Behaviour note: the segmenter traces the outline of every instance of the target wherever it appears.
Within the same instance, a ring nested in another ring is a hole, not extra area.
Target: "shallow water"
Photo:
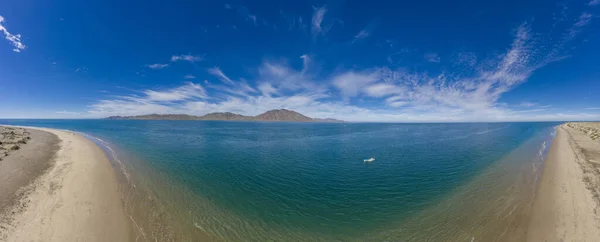
[[[149,240],[176,240],[202,239],[236,241],[295,240],[323,241],[348,240],[484,240],[518,238],[525,232],[530,203],[546,149],[551,141],[553,128],[558,123],[485,123],[463,124],[275,123],[202,121],[64,120],[0,120],[0,123],[68,129],[87,134],[105,149],[122,175],[124,201],[143,236]],[[363,160],[372,157],[377,160],[366,165]]]

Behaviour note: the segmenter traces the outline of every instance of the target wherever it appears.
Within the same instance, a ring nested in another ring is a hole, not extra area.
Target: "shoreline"
[[[1,215],[10,219],[0,221],[0,241],[132,241],[136,239],[136,234],[131,221],[125,210],[115,168],[111,164],[103,150],[92,141],[79,134],[63,130],[34,127],[6,126],[4,127],[23,128],[32,132],[42,132],[54,135],[58,139],[57,148],[49,161],[48,157],[38,162],[49,163],[49,167],[43,173],[31,178],[29,182],[18,189],[23,195],[15,199],[15,204]],[[30,144],[25,144],[23,150]]]
[[[600,201],[596,190],[600,182],[600,174],[599,167],[591,157],[600,156],[600,143],[595,142],[585,133],[570,127],[571,123],[567,123],[556,127],[556,134],[544,163],[544,167],[536,191],[536,195],[532,208],[532,215],[528,229],[527,241],[600,241],[600,223],[596,212]]]
[[[103,144],[95,141],[95,137],[65,130],[31,127],[7,126],[24,128],[42,133],[52,134],[61,140],[60,146],[50,167],[29,186],[31,192],[26,194],[25,200],[31,200],[24,211],[18,212],[8,234],[3,229],[4,221],[0,219],[0,241],[69,241],[74,240],[97,241],[127,241],[141,239],[140,231],[149,232],[148,236],[156,238],[154,221],[146,220],[147,206],[137,203],[127,204],[134,199],[155,197],[155,193],[140,193],[139,189],[124,188],[119,181],[118,165],[111,159],[111,152],[116,152],[107,145],[110,152],[106,150]],[[600,221],[596,213],[600,199],[600,142],[592,140],[588,134],[567,124],[556,126],[554,138],[547,139],[548,143],[552,140],[548,148],[539,148],[548,152],[536,163],[512,167],[509,173],[519,173],[518,180],[506,180],[507,184],[497,187],[495,191],[506,194],[502,195],[500,203],[519,200],[518,208],[514,207],[498,208],[500,212],[493,212],[477,206],[480,214],[497,214],[507,229],[495,233],[483,227],[469,227],[456,232],[470,233],[469,238],[475,241],[505,239],[511,241],[600,241]],[[92,216],[84,212],[73,212],[65,214],[75,209],[64,209],[74,205],[57,205],[56,193],[68,192],[73,197],[73,184],[52,189],[51,176],[58,174],[63,178],[59,181],[64,184],[69,172],[57,173],[61,158],[66,152],[74,156],[73,145],[66,147],[65,140],[71,144],[76,143],[85,159],[93,161],[97,166],[88,165],[86,170],[77,169],[79,174],[72,183],[87,183],[75,185],[81,188],[85,185],[92,190],[99,187],[91,182],[83,182],[83,178],[102,182],[101,188],[106,184],[114,190],[105,189],[93,200],[105,200],[97,203],[112,204],[110,210],[104,210],[102,215],[95,214],[104,222],[96,222],[92,228],[81,228],[88,218],[73,218],[74,214],[81,217]],[[167,237],[173,239],[182,236],[199,236],[200,231],[188,231],[188,224],[165,230]],[[525,182],[535,173],[536,177],[532,186],[524,186],[518,191],[513,187]],[[497,175],[505,174],[508,170],[502,173],[482,175],[481,179],[499,181]],[[72,221],[63,221],[63,225],[55,225],[55,218],[47,216],[58,216],[58,220],[68,216]],[[143,214],[139,227],[129,216]],[[478,223],[487,224],[491,215],[486,215]],[[164,208],[157,213],[163,219]],[[471,196],[467,201],[481,199]],[[36,140],[24,146],[22,152]],[[201,238],[211,238],[206,233]],[[478,220],[474,216],[467,220]],[[504,159],[515,154],[509,153]],[[114,226],[119,222],[124,226]],[[2,176],[2,170],[0,170],[0,183]],[[85,146],[88,151],[81,151]],[[59,238],[57,233],[64,233]],[[465,196],[459,198],[464,201]],[[525,193],[533,195],[528,197]],[[521,199],[527,197],[527,201]]]

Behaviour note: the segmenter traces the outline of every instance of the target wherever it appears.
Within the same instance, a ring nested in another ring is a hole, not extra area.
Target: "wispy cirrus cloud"
[[[75,72],[78,73],[80,73],[81,71],[81,73],[89,71],[88,70],[88,68],[86,67],[79,67],[81,68],[76,68]]]
[[[163,64],[157,63],[155,64],[151,64],[145,65],[149,68],[154,69],[162,69],[168,67],[168,64]]]
[[[202,61],[203,59],[203,57],[189,54],[183,54],[181,55],[174,55],[171,57],[171,61],[173,62],[182,61],[195,62]]]
[[[376,24],[376,21],[372,21],[371,23],[367,25],[364,29],[360,30],[354,37],[352,41],[352,43],[368,38],[371,34]]]
[[[368,70],[361,72],[349,71],[336,76],[332,79],[333,86],[339,89],[344,97],[352,97],[358,95],[360,90],[361,90],[369,84],[382,79],[381,75],[380,70],[376,69],[374,70]]]
[[[212,67],[214,68],[209,68],[207,71],[211,74],[216,77],[223,82],[229,84],[234,84],[234,81],[232,80],[223,73],[220,68],[216,67]]]
[[[57,114],[66,115],[71,116],[78,115],[81,113],[77,112],[75,112],[63,110],[61,111],[54,112]]]
[[[194,79],[197,77],[193,75],[186,75],[185,74],[184,79]]]
[[[567,34],[565,34],[564,39],[565,42],[573,40],[590,22],[593,16],[593,15],[587,12],[583,12],[579,17],[577,21],[569,30]]]
[[[533,107],[539,105],[536,103],[523,101],[523,103],[522,101],[519,105],[523,107]]]
[[[323,35],[327,32],[327,28],[323,28],[323,22],[327,9],[326,5],[322,6],[314,9],[314,11],[311,22],[311,32],[314,40],[318,35]]]
[[[354,36],[354,41],[361,39],[367,38],[370,34],[366,29],[364,29],[359,32],[359,33]]]
[[[424,57],[427,61],[434,63],[438,63],[440,62],[440,58],[438,54],[437,53],[429,52],[425,54]]]
[[[5,21],[4,17],[0,15],[0,32],[3,32],[4,35],[6,40],[10,42],[14,47],[13,51],[16,52],[20,52],[26,48],[26,47],[21,41],[21,35],[19,34],[11,34],[8,30],[4,25]]]
[[[240,5],[237,6],[232,4],[225,4],[224,7],[229,10],[234,10],[247,21],[253,22],[252,23],[257,27],[259,23],[259,19],[256,14],[251,14],[249,10],[245,7]],[[265,19],[260,19],[264,24],[264,25],[268,25],[268,24]]]
[[[600,4],[600,0],[592,0],[587,4],[590,6],[595,6]]]
[[[150,101],[178,101],[191,99],[196,98],[208,98],[205,89],[201,85],[189,82],[184,85],[176,88],[159,91],[153,90],[146,90],[142,92],[146,95],[145,98]]]
[[[590,21],[593,15],[587,12],[585,12],[581,14],[578,21],[573,25],[576,27],[583,27],[587,25]]]
[[[308,26],[305,22],[304,18],[301,16],[295,16],[286,14],[283,10],[279,9],[279,14],[286,20],[288,27],[287,26],[288,31],[290,31],[295,29],[299,29],[303,31],[306,31]]]

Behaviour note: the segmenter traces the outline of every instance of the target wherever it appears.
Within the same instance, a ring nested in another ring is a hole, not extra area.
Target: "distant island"
[[[283,109],[274,109],[276,110],[271,110],[256,116],[246,116],[239,114],[228,112],[219,112],[209,113],[201,116],[197,116],[184,114],[154,114],[131,116],[112,116],[105,118],[112,120],[216,120],[239,121],[272,121],[309,122],[332,122],[336,123],[345,121],[329,118],[312,118],[291,110]]]

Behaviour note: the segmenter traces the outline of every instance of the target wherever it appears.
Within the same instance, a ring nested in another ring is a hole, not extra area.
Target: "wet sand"
[[[20,145],[19,150],[14,150],[0,162],[0,219],[0,241],[131,241],[137,239],[131,223],[125,212],[115,172],[102,150],[91,141],[80,135],[60,130],[37,128],[27,128],[32,141]]]
[[[528,241],[600,241],[600,225],[597,210],[599,204],[600,176],[600,142],[593,140],[594,136],[576,126],[582,123],[567,123],[557,128],[556,134],[547,157],[532,209],[532,216],[528,231]]]

